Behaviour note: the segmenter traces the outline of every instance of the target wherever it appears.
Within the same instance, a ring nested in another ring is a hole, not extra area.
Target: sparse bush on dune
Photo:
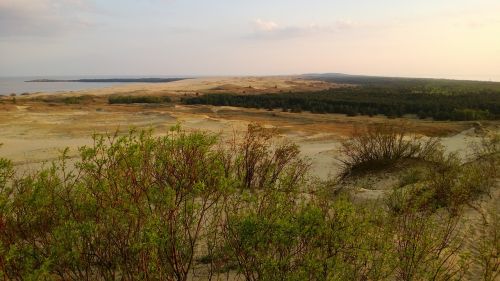
[[[308,161],[299,157],[300,151],[297,145],[276,137],[277,133],[275,129],[267,129],[261,126],[254,124],[249,124],[247,134],[240,140],[234,140],[227,144],[228,155],[230,156],[226,165],[233,167],[235,175],[242,180],[242,186],[247,189],[258,190],[271,187],[272,188],[282,190],[288,190],[296,188],[301,185],[310,167]]]
[[[370,171],[392,167],[401,161],[406,160],[430,160],[437,155],[441,153],[440,148],[439,140],[432,138],[424,138],[410,133],[407,129],[404,123],[398,126],[382,125],[374,125],[358,131],[354,132],[351,137],[342,141],[340,150],[341,156],[338,158],[342,165],[341,178],[344,178],[354,173],[359,172]]]

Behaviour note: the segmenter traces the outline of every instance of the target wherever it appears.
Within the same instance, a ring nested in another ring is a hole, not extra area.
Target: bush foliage
[[[114,95],[116,96],[110,96],[108,99],[108,103],[111,104],[124,104],[145,103],[147,104],[152,103],[152,104],[159,103],[170,103],[171,101],[170,97],[164,96],[134,96],[130,95],[126,96],[118,95]]]
[[[150,131],[131,132],[125,135],[95,135],[93,145],[81,148],[77,163],[68,163],[67,150],[52,164],[32,173],[16,175],[11,161],[0,159],[0,279],[9,280],[190,280],[194,279],[213,280],[234,276],[249,280],[452,280],[461,278],[466,271],[457,216],[449,211],[435,215],[433,208],[425,209],[406,203],[404,195],[393,199],[393,206],[402,206],[399,212],[387,212],[383,206],[356,205],[345,195],[332,196],[331,185],[310,182],[308,175],[309,163],[300,157],[298,147],[278,137],[274,132],[257,125],[250,125],[246,134],[228,141],[204,132],[186,132],[175,126],[166,136],[156,136]],[[485,258],[494,244],[486,237],[474,257],[482,262],[480,273],[487,278],[495,276],[494,261]],[[400,142],[394,155],[408,155],[405,143]],[[472,187],[468,179],[458,175],[459,186]]]

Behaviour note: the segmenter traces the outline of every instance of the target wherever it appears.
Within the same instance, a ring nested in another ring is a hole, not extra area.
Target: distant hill
[[[106,78],[104,79],[79,79],[71,80],[49,79],[43,79],[29,80],[24,82],[72,82],[95,83],[150,83],[165,83],[184,80],[189,78]]]

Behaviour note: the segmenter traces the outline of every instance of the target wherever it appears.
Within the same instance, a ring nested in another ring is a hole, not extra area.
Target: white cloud
[[[349,29],[354,28],[360,25],[350,20],[346,20],[344,19],[342,20],[337,20],[335,23],[335,27],[338,29]]]
[[[92,23],[91,17],[88,15],[93,13],[95,8],[92,2],[87,0],[0,0],[0,37],[48,36],[89,27]]]
[[[305,36],[323,33],[331,33],[354,28],[361,26],[354,22],[347,20],[340,20],[328,25],[322,25],[315,23],[304,25],[280,25],[274,21],[268,20],[257,19],[253,21],[254,31],[252,37],[274,39],[284,39]]]
[[[268,32],[271,31],[278,29],[278,24],[272,21],[265,21],[261,19],[257,19],[253,21],[257,30]]]

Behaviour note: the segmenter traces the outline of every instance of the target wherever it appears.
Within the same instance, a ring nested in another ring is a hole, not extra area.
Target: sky
[[[0,0],[0,76],[89,75],[271,75],[337,72],[354,74],[492,80],[500,80],[500,0],[494,0],[271,0]]]

